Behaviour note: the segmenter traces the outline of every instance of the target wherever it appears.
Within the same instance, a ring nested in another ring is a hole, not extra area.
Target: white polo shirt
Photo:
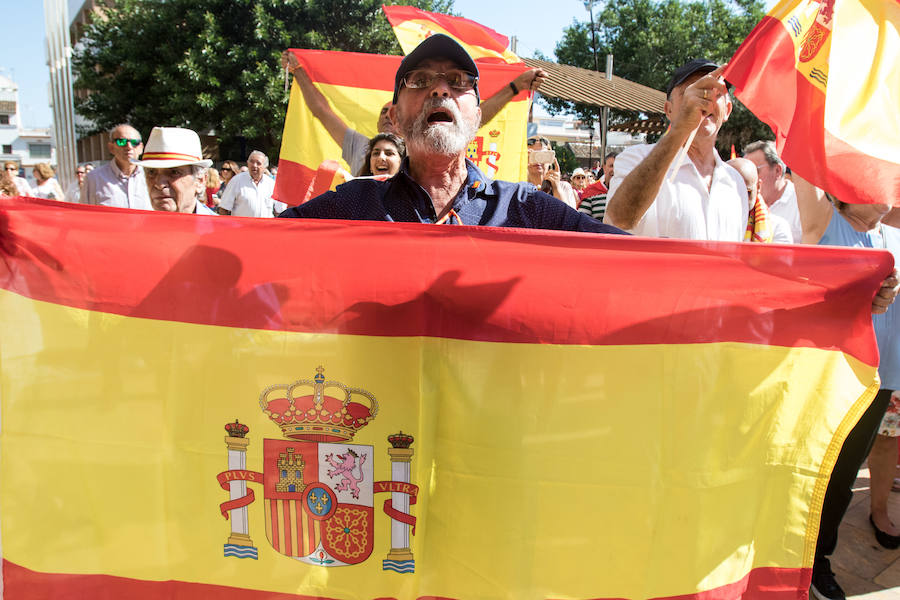
[[[792,182],[786,181],[787,186],[779,199],[768,207],[770,213],[779,216],[787,221],[793,239],[793,243],[801,244],[802,238],[802,228],[796,194],[794,186]]]
[[[264,174],[257,185],[248,172],[241,172],[232,178],[227,185],[219,206],[224,209],[230,211],[233,216],[265,218],[273,218],[273,211],[277,208],[279,213],[286,208],[285,204],[273,200],[272,196],[275,185],[274,179]]]
[[[643,236],[701,240],[742,241],[747,224],[749,212],[748,196],[745,183],[738,172],[715,155],[716,164],[709,189],[692,161],[686,156],[673,181],[669,182],[672,166],[668,169],[657,197],[631,233]],[[608,197],[610,202],[624,178],[648,156],[655,145],[644,145],[631,146],[616,157],[615,171],[610,183]],[[607,211],[603,221],[610,223]]]

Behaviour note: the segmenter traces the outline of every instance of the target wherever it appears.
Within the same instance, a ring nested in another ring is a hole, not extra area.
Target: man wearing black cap
[[[396,74],[393,101],[390,113],[391,122],[406,141],[408,154],[398,174],[384,182],[365,179],[353,180],[284,213],[282,217],[301,217],[501,226],[615,233],[623,232],[582,214],[527,183],[514,183],[489,180],[466,156],[467,146],[474,138],[482,117],[478,89],[478,68],[466,51],[450,37],[440,34],[429,37],[404,58]]]
[[[670,130],[655,144],[634,146],[621,153],[616,160],[614,176],[610,182],[609,199],[604,221],[639,235],[676,238],[741,241],[747,224],[748,198],[746,187],[739,173],[722,161],[714,147],[718,131],[731,113],[732,105],[726,86],[719,76],[724,68],[703,59],[694,59],[676,70],[667,87],[666,114],[671,124]],[[684,145],[688,145],[686,156],[681,156]]]
[[[348,126],[341,117],[335,113],[325,96],[317,89],[297,58],[289,49],[282,53],[282,66],[292,73],[310,111],[323,125],[336,143],[341,146],[343,159],[347,162],[353,175],[359,175],[363,168],[369,145],[369,137]],[[525,89],[537,90],[548,75],[541,68],[533,68],[523,72],[482,103],[482,126],[494,118],[518,92]],[[377,123],[377,133],[396,133],[388,115],[390,101],[381,108]]]

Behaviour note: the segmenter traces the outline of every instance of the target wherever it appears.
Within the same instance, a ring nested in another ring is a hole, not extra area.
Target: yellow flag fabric
[[[375,135],[379,111],[392,98],[394,77],[402,57],[355,53],[306,50],[291,50],[313,82],[328,100],[335,113],[352,129],[370,137]],[[348,171],[351,167],[341,159],[342,149],[308,108],[298,85],[294,82],[286,116],[275,194],[278,199],[290,205],[298,205],[310,197],[317,169],[325,160],[339,160],[342,167]],[[510,181],[524,181],[527,177],[527,137],[526,126],[532,93],[522,90],[489,122],[480,128],[466,154],[488,177]],[[525,69],[524,65],[480,64],[479,90],[483,98],[489,97],[505,86]]]
[[[893,261],[884,251],[654,240],[597,235],[412,224],[241,220],[65,205],[50,201],[0,198],[0,220],[8,232],[0,246],[0,529],[5,593],[11,598],[477,598],[800,598],[808,584],[823,493],[841,442],[879,388],[869,302]],[[303,257],[296,261],[272,261],[272,255]]]

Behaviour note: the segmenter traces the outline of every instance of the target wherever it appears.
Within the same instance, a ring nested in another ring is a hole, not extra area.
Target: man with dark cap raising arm
[[[607,206],[604,221],[639,235],[690,239],[736,241],[743,240],[749,210],[746,186],[739,173],[722,161],[715,148],[717,134],[731,113],[732,105],[726,86],[720,77],[723,68],[703,59],[694,59],[676,70],[667,87],[666,114],[671,123],[670,130],[654,145],[633,146],[616,158],[614,175],[610,182]],[[687,143],[688,148],[679,165],[679,154]]]
[[[404,58],[396,74],[393,101],[390,111],[391,122],[406,141],[408,154],[398,174],[384,182],[357,179],[282,213],[281,217],[301,217],[500,226],[617,233],[622,231],[590,218],[528,184],[489,180],[466,156],[466,148],[475,135],[483,115],[479,103],[477,66],[463,48],[450,37],[439,34],[428,38]]]

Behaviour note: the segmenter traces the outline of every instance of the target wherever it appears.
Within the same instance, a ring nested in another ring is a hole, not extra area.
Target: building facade
[[[32,168],[39,163],[49,163],[55,170],[56,166],[55,146],[50,128],[26,128],[22,126],[18,96],[18,86],[8,77],[0,75],[0,158],[3,162],[14,161],[20,166],[20,175],[26,178],[33,187],[35,183],[32,174]]]

